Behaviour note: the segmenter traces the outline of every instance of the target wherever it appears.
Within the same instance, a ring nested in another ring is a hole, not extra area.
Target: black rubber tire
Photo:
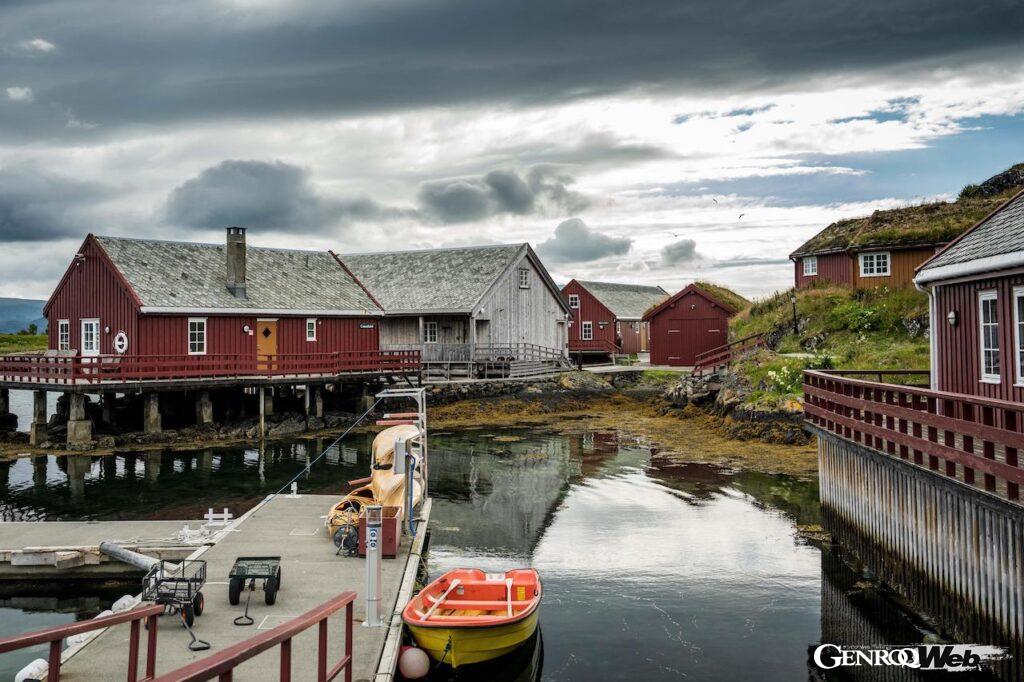
[[[278,587],[275,579],[271,578],[266,580],[264,586],[264,596],[266,605],[275,605],[277,592]]]
[[[280,591],[282,587],[282,568],[278,567],[276,575],[277,590]]]
[[[195,619],[195,614],[193,608],[191,604],[182,607],[180,614],[186,625],[190,628],[193,626]]]
[[[232,605],[238,605],[240,602],[240,597],[243,586],[243,581],[239,578],[235,577],[230,579],[229,584],[229,603]]]
[[[192,607],[196,617],[202,616],[204,610],[205,602],[205,598],[201,591],[197,592],[193,599],[192,603]]]

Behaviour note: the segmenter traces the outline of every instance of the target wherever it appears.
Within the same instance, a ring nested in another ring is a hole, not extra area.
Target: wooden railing
[[[356,596],[355,592],[344,592],[330,600],[283,624],[225,649],[217,653],[159,677],[156,682],[200,682],[216,678],[221,682],[232,682],[234,668],[272,647],[280,645],[279,678],[282,682],[291,681],[292,639],[313,625],[318,627],[318,648],[316,664],[316,682],[328,682],[344,671],[344,680],[348,682],[352,681],[353,623],[353,602]],[[332,668],[328,669],[328,617],[345,607],[344,656]]]
[[[746,353],[761,347],[766,347],[766,343],[762,334],[754,334],[713,349],[697,354],[695,359],[694,374],[700,376],[706,371],[710,371],[729,364],[732,360]]]
[[[594,339],[588,340],[574,339],[570,339],[568,346],[570,352],[598,352],[612,354],[621,352],[621,348],[615,345],[615,343],[606,339]]]
[[[559,361],[565,359],[565,355],[560,349],[529,343],[512,343],[510,344],[485,344],[476,346],[475,356],[476,362],[511,361]]]
[[[971,486],[978,486],[1007,500],[1019,502],[1024,473],[1019,463],[1019,454],[1024,445],[1024,404],[938,391],[911,386],[879,383],[841,376],[834,372],[808,370],[804,372],[805,418],[814,427],[882,453],[920,465]]]
[[[357,373],[403,374],[419,372],[421,367],[420,354],[418,350],[370,350],[315,354],[244,355],[238,354],[120,356],[106,355],[87,357],[59,357],[38,355],[0,356],[0,381],[45,384],[91,384],[107,382],[216,378],[304,376],[328,376]]]
[[[0,654],[49,643],[47,682],[59,682],[61,665],[62,642],[68,637],[101,629],[127,622],[131,622],[129,644],[127,678],[128,682],[145,682],[154,678],[156,666],[157,632],[157,617],[165,611],[163,606],[152,605],[99,618],[92,619],[0,639]],[[145,619],[148,630],[145,677],[138,678],[138,669],[140,634],[140,622]]]

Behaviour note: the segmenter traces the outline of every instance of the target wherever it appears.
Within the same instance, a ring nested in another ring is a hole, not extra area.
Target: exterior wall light
[[[958,324],[958,312],[955,310],[951,310],[947,315],[947,320],[951,327],[956,327]]]

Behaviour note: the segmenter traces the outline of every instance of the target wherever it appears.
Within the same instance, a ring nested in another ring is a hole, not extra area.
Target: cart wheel
[[[204,610],[205,602],[204,596],[201,591],[197,592],[193,599],[192,604],[192,608],[196,617],[202,616]]]
[[[278,588],[277,582],[275,578],[270,578],[265,581],[264,586],[264,596],[266,605],[273,605],[276,601],[276,596]]]
[[[238,605],[240,602],[240,597],[243,587],[243,583],[242,578],[234,577],[229,580],[229,603],[232,605]]]
[[[277,570],[276,577],[277,590],[280,590],[282,586],[282,570],[279,565]]]
[[[194,624],[195,616],[192,605],[188,604],[181,607],[180,615],[187,627],[191,628]]]

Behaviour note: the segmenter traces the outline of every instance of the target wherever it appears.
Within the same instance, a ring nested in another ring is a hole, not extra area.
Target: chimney
[[[246,227],[228,227],[226,239],[226,285],[229,292],[237,298],[246,299]]]

